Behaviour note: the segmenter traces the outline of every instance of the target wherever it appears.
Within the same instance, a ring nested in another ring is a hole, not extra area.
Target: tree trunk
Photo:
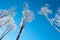
[[[20,30],[19,31],[18,35],[16,39],[17,40],[19,40],[19,38],[23,30],[24,26],[25,25],[22,25]]]

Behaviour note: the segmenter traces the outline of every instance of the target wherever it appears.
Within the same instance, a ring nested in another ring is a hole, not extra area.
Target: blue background
[[[50,5],[50,9],[53,11],[53,15],[52,14],[50,15],[51,18],[52,18],[52,16],[54,16],[57,11],[58,7],[60,7],[60,0],[0,0],[0,9],[9,9],[10,7],[13,7],[16,6],[16,10],[15,11],[16,12],[16,16],[14,18],[15,23],[16,23],[17,27],[16,27],[16,30],[12,31],[9,33],[3,38],[3,40],[16,40],[16,37],[17,37],[18,31],[20,29],[19,24],[20,24],[22,18],[23,4],[24,4],[24,2],[27,2],[29,4],[30,10],[34,11],[34,14],[35,14],[35,19],[31,23],[26,24],[26,26],[25,26],[24,30],[23,30],[22,35],[21,35],[20,40],[60,40],[60,33],[54,29],[52,25],[49,22],[44,16],[37,14],[37,11],[39,11],[43,5],[44,6],[46,3]],[[52,16],[51,15],[52,15]]]

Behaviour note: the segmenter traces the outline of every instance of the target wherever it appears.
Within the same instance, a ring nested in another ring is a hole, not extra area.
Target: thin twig
[[[7,35],[7,33],[11,31],[11,29],[9,30],[6,29],[4,33],[2,35],[0,39],[1,40]]]

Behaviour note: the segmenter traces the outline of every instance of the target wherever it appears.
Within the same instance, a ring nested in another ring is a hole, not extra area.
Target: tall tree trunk
[[[23,30],[24,26],[24,23],[21,27],[21,29],[20,29],[17,37],[16,40],[19,40],[19,38]]]

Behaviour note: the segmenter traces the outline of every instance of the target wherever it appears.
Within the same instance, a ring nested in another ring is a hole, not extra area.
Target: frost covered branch
[[[2,31],[3,33],[1,36],[0,40],[2,40],[3,37],[12,30],[16,28],[16,25],[13,19],[13,16],[14,15],[13,12],[13,10],[0,10],[0,28],[2,29],[6,28],[5,32]],[[13,14],[12,16],[11,14],[12,14]]]
[[[23,30],[23,28],[24,28],[26,23],[31,22],[34,18],[33,12],[30,10],[29,9],[28,4],[26,3],[24,3],[24,7],[22,20],[20,26],[21,28],[19,32],[16,40],[19,40],[19,38]]]
[[[59,32],[60,32],[60,28],[59,30],[60,24],[60,8],[58,8],[57,13],[53,19],[48,18],[48,14],[51,14],[52,12],[53,11],[49,9],[48,5],[44,5],[46,6],[43,6],[39,12],[40,15],[44,15],[48,20],[53,27]]]

